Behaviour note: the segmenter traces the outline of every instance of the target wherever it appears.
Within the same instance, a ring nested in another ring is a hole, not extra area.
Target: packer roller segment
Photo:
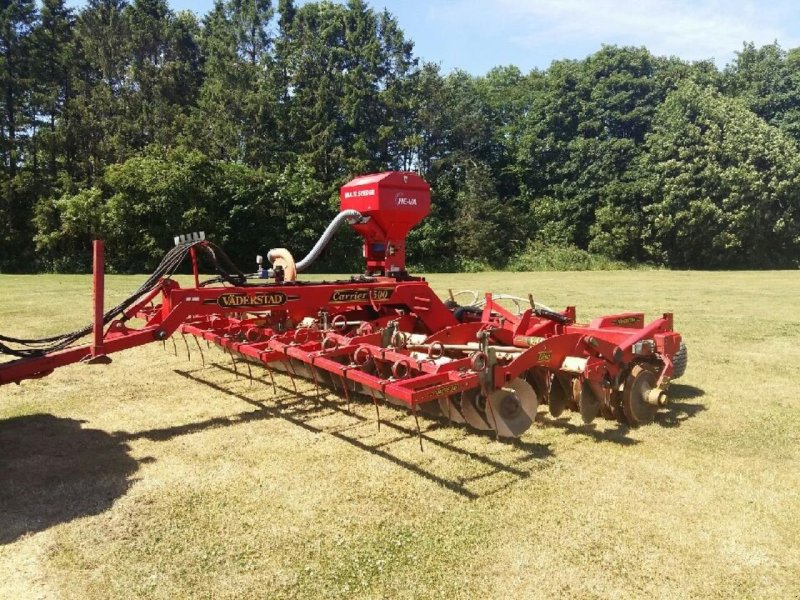
[[[245,275],[203,233],[181,236],[152,277],[124,303],[104,313],[101,293],[96,294],[94,325],[74,333],[44,340],[21,340],[0,335],[0,351],[17,357],[0,365],[0,384],[44,376],[54,368],[182,334],[194,336],[202,361],[201,341],[218,346],[232,359],[234,372],[254,381],[252,364],[263,366],[264,380],[277,392],[275,372],[286,374],[295,392],[301,379],[313,386],[317,400],[330,390],[348,404],[359,394],[374,403],[379,422],[383,403],[406,407],[418,423],[419,413],[512,439],[523,435],[537,419],[540,405],[547,405],[551,418],[563,418],[565,411],[577,411],[587,424],[599,417],[615,419],[634,427],[652,422],[658,409],[667,401],[670,381],[686,369],[687,351],[668,313],[646,324],[642,313],[624,313],[599,317],[586,324],[577,323],[575,307],[557,311],[526,298],[474,293],[469,301],[459,305],[460,293],[443,302],[424,279],[406,272],[406,235],[430,210],[430,188],[415,173],[389,172],[356,178],[341,189],[341,211],[306,257],[298,261],[287,248],[272,249],[267,255],[269,267],[258,257],[259,272]],[[338,227],[346,223],[363,238],[364,273],[341,280],[308,282],[301,274],[322,251]],[[191,258],[196,284],[182,289],[171,277],[183,259]],[[210,262],[219,277],[200,282],[200,261]],[[79,346],[78,338],[94,331],[94,343]],[[132,326],[135,317],[144,324]]]

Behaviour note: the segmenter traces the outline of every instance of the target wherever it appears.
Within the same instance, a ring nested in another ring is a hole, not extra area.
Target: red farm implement
[[[587,424],[599,415],[635,427],[652,422],[658,409],[666,403],[669,383],[681,375],[686,366],[686,350],[668,312],[646,324],[642,313],[632,312],[599,317],[586,324],[577,324],[574,306],[558,312],[528,299],[488,294],[459,303],[460,293],[444,301],[435,295],[424,278],[412,276],[405,269],[405,237],[430,209],[430,187],[414,173],[390,172],[356,178],[341,189],[341,211],[308,255],[297,263],[285,248],[269,251],[270,267],[248,275],[235,268],[223,251],[199,234],[179,237],[154,274],[128,300],[104,313],[103,308],[103,246],[95,242],[95,323],[76,332],[34,341],[0,336],[0,352],[17,356],[15,360],[0,364],[0,385],[45,376],[56,368],[77,362],[107,362],[109,354],[155,341],[165,341],[174,334],[191,335],[223,348],[238,366],[262,365],[270,375],[277,371],[337,390],[348,403],[355,394],[370,398],[377,408],[383,401],[407,407],[416,416],[421,406],[453,421],[509,438],[521,436],[534,422],[540,402],[556,417],[567,409],[578,411]],[[311,282],[298,280],[296,274],[308,268],[343,223],[348,223],[364,240],[365,273],[345,280]],[[170,276],[188,256],[194,267],[194,287],[182,288]],[[198,262],[207,259],[219,275],[201,283]],[[93,342],[76,346],[81,337],[93,333]],[[137,328],[130,323],[136,317],[145,323]]]

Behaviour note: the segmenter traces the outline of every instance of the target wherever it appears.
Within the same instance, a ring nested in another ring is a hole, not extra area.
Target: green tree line
[[[675,268],[797,268],[800,257],[800,49],[745,44],[728,66],[719,70],[712,61],[689,62],[651,54],[646,48],[606,46],[584,60],[560,60],[525,74],[514,66],[497,67],[481,77],[458,70],[448,73],[418,58],[395,17],[360,0],[311,2],[298,6],[291,0],[219,0],[205,17],[171,10],[166,0],[90,0],[76,11],[60,0],[0,0],[0,272],[87,269],[92,237],[106,238],[111,269],[144,272],[156,264],[178,233],[203,230],[247,270],[255,254],[281,245],[303,255],[338,209],[338,187],[355,175],[389,169],[416,170],[433,185],[432,215],[411,233],[409,253],[414,265],[425,269],[537,268],[537,256],[563,256],[660,265]],[[324,255],[319,268],[342,272],[359,266],[358,240],[345,232]]]

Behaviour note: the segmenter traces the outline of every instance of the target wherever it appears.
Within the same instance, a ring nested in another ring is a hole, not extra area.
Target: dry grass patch
[[[672,309],[691,350],[688,373],[674,389],[674,402],[654,425],[633,431],[605,421],[586,427],[576,415],[556,420],[545,417],[517,443],[498,443],[488,436],[424,419],[425,451],[420,453],[411,416],[385,406],[378,432],[371,403],[355,403],[349,415],[342,399],[327,393],[319,402],[309,382],[296,395],[289,381],[280,377],[277,397],[266,383],[237,379],[221,351],[206,350],[207,367],[187,361],[180,339],[176,358],[156,344],[121,354],[107,367],[74,365],[43,379],[0,389],[0,597],[133,598],[205,597],[210,598],[426,598],[549,597],[622,598],[729,597],[784,598],[800,596],[800,433],[800,375],[793,357],[800,342],[800,273],[789,272],[743,273],[650,272],[436,275],[429,277],[438,293],[465,288],[533,295],[550,306],[577,304],[580,318],[627,309],[644,309],[650,316]],[[90,314],[89,278],[66,276],[0,277],[0,332],[27,335],[53,333],[83,325]],[[141,278],[111,276],[109,303],[136,287]]]

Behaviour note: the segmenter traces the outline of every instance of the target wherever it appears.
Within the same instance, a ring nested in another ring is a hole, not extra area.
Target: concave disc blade
[[[580,377],[574,377],[571,381],[571,392],[569,400],[567,405],[571,410],[580,411],[579,402],[581,396],[582,388],[582,383]]]
[[[538,408],[538,398],[532,386],[523,379],[517,378],[490,394],[487,400],[486,416],[488,422],[500,437],[518,437],[528,430],[535,420]]]
[[[471,393],[463,392],[461,398],[461,411],[466,423],[475,428],[481,430],[491,430],[492,428],[486,421],[481,411],[477,408],[476,403],[478,397],[478,393]]]
[[[551,372],[544,368],[533,368],[528,371],[525,379],[533,388],[539,402],[540,403],[548,403],[551,384]]]
[[[309,365],[297,359],[289,358],[291,365],[290,369],[293,369],[293,374],[306,379],[313,380]]]
[[[610,397],[610,405],[613,418],[618,422],[622,424],[627,424],[627,420],[624,413],[622,405],[622,399],[623,393],[621,389],[619,390],[612,390]]]
[[[635,427],[651,423],[657,411],[657,407],[650,404],[645,401],[648,392],[655,387],[656,379],[656,374],[637,365],[632,370],[625,382],[622,405],[625,416],[630,426]]]
[[[460,410],[460,395],[451,395],[451,396],[438,399],[439,408],[443,416],[449,418],[451,422],[462,424],[466,422]]]
[[[587,424],[591,423],[597,416],[600,410],[600,400],[597,398],[588,381],[584,380],[581,384],[580,393],[578,400],[579,411],[584,422]]]
[[[420,413],[432,418],[437,418],[443,415],[438,402],[430,401],[417,405]]]
[[[609,420],[615,420],[615,414],[613,410],[612,404],[612,400],[610,391],[605,393],[601,401],[600,406],[600,412],[603,418]]]
[[[553,379],[549,396],[549,412],[554,417],[558,417],[563,413],[566,408],[571,396],[571,382],[569,377],[560,374],[556,374]]]

